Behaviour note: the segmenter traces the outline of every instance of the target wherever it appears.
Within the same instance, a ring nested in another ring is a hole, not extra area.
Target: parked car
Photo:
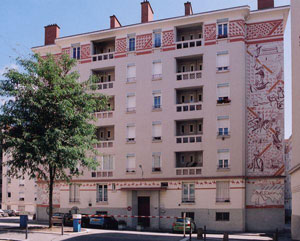
[[[118,221],[113,217],[91,217],[89,220],[89,226],[91,227],[107,229],[118,229]]]
[[[0,210],[0,216],[3,217],[4,216],[4,212],[1,208]]]
[[[4,213],[1,215],[4,217],[9,217],[9,212],[8,214],[9,210],[3,210]]]
[[[172,231],[175,232],[183,232],[184,230],[184,218],[177,218],[173,224],[172,227]],[[192,227],[192,231],[193,233],[196,229],[196,225],[192,218],[187,217],[185,221],[186,231],[186,233],[188,233],[190,232],[190,228]]]
[[[8,214],[10,216],[16,216],[16,214],[15,210],[5,210]]]
[[[68,213],[64,215],[64,225],[67,226],[73,226],[73,221],[72,214]],[[82,215],[81,224],[81,225],[84,229],[84,227],[88,227],[89,225],[89,218],[87,214],[80,214]]]

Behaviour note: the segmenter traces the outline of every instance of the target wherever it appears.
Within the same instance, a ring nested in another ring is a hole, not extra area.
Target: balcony
[[[218,132],[217,133],[217,138],[222,138],[224,140],[226,138],[230,138],[230,133],[228,128],[219,128]]]
[[[183,49],[188,48],[199,47],[203,45],[203,29],[202,24],[198,24],[194,25],[188,25],[184,26],[176,27],[177,36],[176,37],[176,45],[177,49]]]
[[[103,119],[112,118],[113,116],[113,115],[115,108],[115,97],[113,96],[109,98],[106,108],[97,110],[94,114],[95,118],[99,119]]]
[[[177,68],[176,79],[177,81],[188,80],[198,80],[202,78],[203,60],[203,56],[201,55],[197,56],[180,58],[177,58],[176,61]]]
[[[98,177],[96,178],[103,177],[113,177],[113,171],[108,170],[106,171],[102,171],[92,172],[92,177],[94,178]]]
[[[113,88],[113,83],[115,80],[115,72],[114,68],[104,68],[106,69],[92,70],[92,73],[95,77],[96,75],[96,80],[94,84],[98,90],[110,89]]]
[[[182,199],[182,203],[195,203],[195,196],[183,196]]]
[[[115,38],[111,38],[113,39],[109,39],[97,41],[93,41],[92,44],[92,58],[93,62],[98,61],[103,61],[111,59],[114,59],[115,45]]]
[[[203,132],[202,128],[203,124],[203,120],[201,119],[191,119],[193,120],[176,121],[176,143],[180,144],[183,143],[198,143],[202,142],[202,138]]]
[[[176,92],[176,111],[179,112],[195,111],[202,110],[203,89],[202,87],[201,87],[196,87],[198,88],[193,88],[177,89]]]
[[[199,175],[201,175],[202,171],[201,167],[203,167],[203,152],[201,151],[192,151],[188,152],[177,152],[176,155],[176,175],[179,176]]]
[[[104,127],[98,127],[96,131],[96,135],[99,142],[96,144],[96,148],[102,149],[103,148],[109,148],[113,147],[114,139],[114,126],[106,126]]]

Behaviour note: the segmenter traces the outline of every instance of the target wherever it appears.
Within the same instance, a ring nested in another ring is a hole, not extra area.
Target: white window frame
[[[135,93],[129,93],[127,94],[126,103],[126,112],[135,112],[136,110],[136,97]],[[131,102],[132,100],[132,104]]]
[[[128,143],[133,142],[135,142],[136,138],[136,128],[135,124],[127,124],[127,139],[126,139]],[[134,130],[134,135],[128,132],[132,129]]]
[[[153,48],[161,48],[162,44],[162,33],[161,29],[156,29],[158,30],[154,30],[153,33]],[[156,35],[160,35],[160,42],[159,46],[156,45]]]
[[[220,51],[222,52],[218,52],[216,58],[216,68],[218,72],[227,71],[229,70],[230,62],[230,56],[228,51]],[[225,63],[222,63],[223,62]]]
[[[80,185],[76,183],[70,183],[69,186],[69,202],[71,203],[75,202],[79,202],[80,200]]]
[[[219,169],[229,169],[230,167],[230,153],[229,149],[220,149],[218,150],[217,167]],[[227,160],[227,165],[225,165],[225,164]]]
[[[220,39],[224,38],[228,38],[229,30],[229,19],[227,18],[223,18],[225,19],[218,19],[217,22],[217,38]],[[221,32],[220,34],[219,29],[221,26]],[[225,24],[226,26],[226,31],[227,31],[225,34]]]
[[[136,35],[135,34],[131,34],[127,36],[127,46],[128,52],[135,52],[136,50]],[[130,40],[133,39],[134,39],[134,47],[132,50],[130,47]]]
[[[230,120],[229,116],[218,116],[217,119],[217,135],[220,136],[225,137],[229,137],[230,135]]]
[[[222,84],[218,84],[217,87],[217,93],[218,103],[229,103],[230,101],[230,87],[229,83],[224,83]]]
[[[108,202],[108,185],[106,184],[97,184],[97,193],[96,202]],[[101,188],[101,192],[100,190]]]
[[[127,67],[126,78],[126,82],[129,83],[135,83],[136,81],[136,65],[134,64],[128,64]],[[134,73],[135,74],[130,74],[132,73],[128,70],[132,69],[131,72],[132,70]],[[133,71],[133,68],[135,70]]]
[[[127,154],[126,159],[126,172],[129,173],[134,173],[136,169],[136,158],[135,154]],[[133,162],[134,166],[133,164],[131,167],[130,162]]]
[[[194,203],[195,201],[195,183],[187,183],[183,182],[182,185],[182,203]],[[185,189],[185,186],[187,186],[187,189]],[[185,193],[185,190],[187,190],[187,193]]]
[[[152,66],[152,80],[158,80],[162,79],[162,64],[161,60],[155,60],[157,61],[153,61]],[[156,65],[160,65],[159,68],[160,66],[160,71],[156,71]]]
[[[153,91],[153,107],[154,111],[156,109],[161,109],[162,107],[162,95],[160,90],[156,90],[158,91]],[[159,104],[155,103],[156,96],[157,97],[159,97],[160,101],[159,101],[160,103]]]
[[[152,122],[152,140],[155,141],[161,141],[162,139],[162,123],[159,121],[155,121],[157,122]],[[155,126],[160,126],[157,128],[160,128],[160,135],[155,134],[156,130],[155,132]]]
[[[229,203],[230,201],[230,182],[228,181],[217,181],[216,184],[216,202],[219,203],[217,202],[225,203]],[[226,189],[224,188],[225,186],[226,188]]]
[[[160,172],[161,170],[162,165],[161,160],[161,153],[159,152],[155,152],[153,153],[152,154],[152,172]],[[157,162],[156,158],[158,158],[158,164],[159,162],[158,166],[157,163],[155,162]]]

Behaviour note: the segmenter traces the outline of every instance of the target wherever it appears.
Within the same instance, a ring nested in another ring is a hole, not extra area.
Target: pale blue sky
[[[16,57],[21,56],[26,56],[31,52],[30,47],[43,45],[44,41],[44,26],[57,22],[61,29],[60,36],[64,36],[103,29],[109,28],[109,16],[115,14],[118,18],[122,25],[126,25],[140,22],[140,0],[41,0],[0,0],[0,77],[6,66],[14,66]],[[285,128],[285,137],[288,138],[291,133],[291,75],[290,24],[288,24],[286,32],[285,49],[285,72],[286,104],[285,115],[286,119]],[[249,5],[253,11],[257,9],[257,0],[191,0],[194,13],[245,5]],[[159,19],[183,15],[184,11],[183,5],[186,0],[150,0],[153,9],[155,13],[154,18]],[[289,5],[291,0],[275,0],[275,6]]]

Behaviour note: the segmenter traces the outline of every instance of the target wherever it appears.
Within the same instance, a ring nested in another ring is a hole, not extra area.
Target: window
[[[8,192],[7,195],[8,198],[11,198],[11,192]]]
[[[136,109],[136,98],[135,93],[130,93],[128,94],[127,95],[127,112],[134,112]]]
[[[135,64],[129,64],[131,65],[127,65],[127,83],[131,83],[136,82],[136,68]]]
[[[79,188],[80,188],[79,184],[78,184],[73,183],[69,185],[69,201],[70,203],[75,202],[79,202]]]
[[[111,131],[107,131],[107,138],[110,138],[111,136]]]
[[[218,119],[218,136],[229,136],[229,123],[230,125],[229,117],[227,116],[219,116]]]
[[[113,170],[114,168],[114,156],[112,155],[103,155],[101,156],[100,157],[100,162],[98,167],[97,168],[98,171],[102,171]]]
[[[181,134],[184,134],[185,132],[185,126],[183,125],[181,125]]]
[[[217,71],[224,71],[229,70],[229,56],[228,51],[225,51],[217,53]]]
[[[229,189],[229,182],[227,181],[217,181],[216,184],[216,202],[230,202]]]
[[[19,201],[25,201],[25,193],[23,192],[19,192]]]
[[[190,133],[193,133],[194,131],[194,125],[192,123],[190,126]]]
[[[154,101],[153,105],[153,109],[160,109],[161,107],[161,92],[159,91],[154,91],[153,94],[153,103]]]
[[[107,202],[108,200],[108,189],[107,185],[98,184],[97,187],[97,197],[96,201],[99,202]]]
[[[229,94],[230,90],[229,85],[228,83],[223,83],[225,84],[218,84],[217,87],[217,94],[218,98],[217,102],[218,104],[229,103],[231,102],[229,98]]]
[[[135,154],[128,154],[127,157],[127,163],[126,172],[135,172],[135,165],[136,159]]]
[[[75,59],[80,59],[80,47],[77,43],[77,45],[72,46],[72,52],[73,50],[72,54],[72,58]]]
[[[186,72],[186,68],[183,64],[183,66],[181,66],[181,69],[182,73]]]
[[[135,36],[129,36],[128,39],[128,50],[131,51],[135,51]]]
[[[203,131],[202,124],[203,123],[199,123],[198,126],[198,132],[201,133]]]
[[[160,172],[161,170],[161,153],[153,153],[152,156],[152,171],[155,172]]]
[[[161,79],[162,77],[162,65],[161,61],[154,61],[153,64],[153,70],[152,79],[154,80]]]
[[[135,126],[134,124],[131,124],[127,125],[127,142],[135,142]]]
[[[154,31],[154,35],[153,33],[154,37],[154,47],[157,48],[161,47],[161,30]]]
[[[19,186],[25,186],[25,179],[21,178],[20,180],[19,178]]]
[[[153,141],[157,141],[163,139],[161,138],[162,136],[162,129],[161,122],[153,122],[152,125],[152,133]]]
[[[190,65],[190,72],[193,72],[194,70],[194,65]]]
[[[194,203],[195,201],[195,184],[193,183],[183,183],[182,186],[182,202],[185,203]]]
[[[184,103],[185,103],[185,96],[181,96],[181,102]]]
[[[230,158],[229,158],[230,156],[229,149],[221,149],[219,150],[218,151],[218,168],[221,169],[228,169],[229,167],[229,162]]]
[[[194,101],[194,95],[190,95],[190,103],[193,103]]]
[[[230,213],[228,212],[216,212],[216,221],[230,221]]]
[[[228,18],[224,18],[226,19],[221,19],[217,20],[218,30],[218,36],[219,40],[221,38],[227,38],[228,36]]]

